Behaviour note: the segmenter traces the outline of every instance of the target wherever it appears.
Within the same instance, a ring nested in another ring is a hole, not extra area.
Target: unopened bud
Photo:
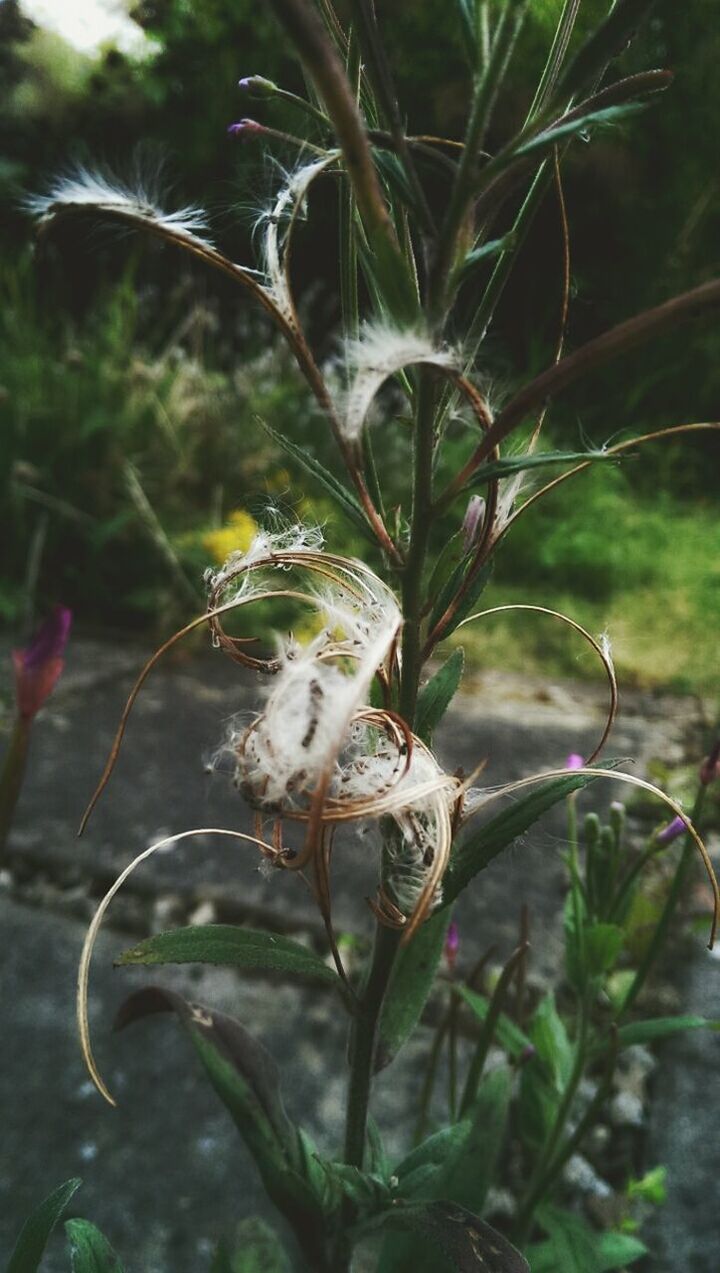
[[[527,1044],[520,1053],[518,1059],[518,1063],[521,1065],[525,1065],[537,1055],[536,1048],[531,1044]]]
[[[595,846],[598,842],[600,837],[601,829],[600,819],[596,813],[592,812],[586,815],[584,825],[585,843],[591,848]]]
[[[465,553],[469,552],[476,542],[485,516],[486,503],[484,497],[474,494],[469,500],[462,526],[463,540],[463,548]]]
[[[676,816],[669,824],[656,834],[656,843],[665,846],[671,843],[680,836],[687,832],[687,828],[685,823],[681,817]]]
[[[460,943],[459,938],[459,930],[456,923],[452,921],[449,926],[446,937],[444,951],[447,964],[450,971],[454,970]]]
[[[262,76],[256,75],[241,78],[238,82],[238,87],[249,96],[253,100],[272,97],[278,93],[278,86],[273,82]]]
[[[227,132],[230,136],[244,138],[253,135],[261,135],[266,133],[267,129],[261,124],[253,119],[244,118],[237,122],[228,125]]]

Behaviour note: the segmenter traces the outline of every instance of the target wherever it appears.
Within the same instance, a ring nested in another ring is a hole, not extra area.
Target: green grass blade
[[[25,1221],[6,1269],[6,1273],[36,1273],[42,1259],[48,1239],[71,1199],[83,1182],[78,1178],[72,1178],[56,1189],[35,1209]]]

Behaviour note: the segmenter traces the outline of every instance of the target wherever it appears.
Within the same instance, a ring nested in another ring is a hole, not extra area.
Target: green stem
[[[519,1208],[516,1224],[515,1241],[521,1248],[530,1236],[535,1208],[540,1198],[544,1197],[554,1177],[554,1158],[584,1072],[587,1059],[587,1044],[589,1029],[589,1006],[587,992],[579,1000],[578,1034],[572,1071],[560,1101],[552,1128],[538,1159],[530,1180],[526,1194]]]
[[[694,854],[694,843],[690,837],[686,836],[681,857],[675,872],[670,890],[652,938],[618,1013],[618,1017],[624,1014],[634,1002],[643,987],[652,968],[665,943],[668,931],[681,897],[692,858]],[[701,784],[696,797],[691,816],[692,824],[696,825],[702,813],[708,788]]]
[[[419,371],[420,381],[416,419],[413,464],[413,484],[410,543],[403,580],[403,609],[402,666],[399,711],[411,727],[414,720],[422,662],[421,624],[423,604],[423,578],[432,518],[432,467],[435,436],[434,419],[436,396],[436,383],[431,370],[423,368]]]
[[[372,959],[366,983],[360,999],[357,1018],[353,1030],[351,1066],[348,1095],[344,1157],[347,1163],[362,1169],[365,1151],[367,1119],[373,1066],[376,1050],[378,1021],[398,947],[400,934],[378,923]]]

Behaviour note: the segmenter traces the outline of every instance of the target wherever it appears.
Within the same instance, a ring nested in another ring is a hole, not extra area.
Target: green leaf
[[[679,1016],[665,1017],[630,1023],[619,1028],[618,1035],[618,1045],[623,1047],[654,1042],[688,1030],[705,1029],[720,1031],[720,1021],[699,1016],[687,1015]]]
[[[446,1267],[461,1273],[479,1273],[480,1269],[492,1273],[531,1273],[526,1260],[502,1235],[463,1207],[442,1201],[420,1203],[396,1204],[364,1229],[367,1233],[381,1226],[387,1229],[411,1232],[433,1243],[445,1257]],[[381,1273],[394,1273],[398,1268],[381,1262]],[[440,1269],[436,1261],[435,1268]]]
[[[211,1084],[228,1110],[253,1156],[270,1198],[285,1212],[305,1211],[309,1218],[325,1205],[306,1169],[305,1153],[299,1131],[286,1115],[281,1096],[278,1070],[273,1058],[235,1019],[196,1003],[189,1002],[173,992],[156,987],[148,987],[130,996],[121,1007],[114,1026],[119,1029],[150,1015],[174,1013],[187,1031]]]
[[[541,782],[525,796],[521,798],[510,807],[474,831],[467,834],[454,853],[443,881],[443,906],[450,904],[478,873],[519,836],[526,832],[544,813],[573,792],[582,789],[594,780],[594,775],[569,771],[566,775]],[[610,768],[622,762],[610,760],[603,763],[603,768]]]
[[[534,1244],[528,1251],[533,1273],[594,1273],[605,1273],[625,1267],[647,1253],[647,1249],[642,1242],[632,1236],[613,1232],[597,1233],[575,1214],[554,1207],[544,1206],[537,1212],[540,1226],[549,1234],[550,1241]]]
[[[617,0],[603,24],[596,27],[571,61],[561,78],[555,100],[567,100],[590,85],[625,48],[653,7],[655,0]]]
[[[306,449],[299,446],[260,417],[255,417],[262,427],[280,447],[308,473],[316,479],[347,516],[363,533],[371,542],[375,542],[373,534],[369,526],[362,508],[352,491],[332,473],[328,470]]]
[[[412,1200],[421,1199],[425,1196],[426,1181],[436,1179],[451,1157],[464,1143],[471,1129],[470,1119],[464,1119],[457,1123],[446,1126],[428,1137],[407,1156],[397,1167],[395,1171],[398,1181],[398,1192],[401,1197]]]
[[[479,466],[474,472],[467,486],[475,486],[494,479],[501,479],[522,472],[564,463],[598,462],[615,460],[619,458],[606,451],[598,450],[584,451],[561,451],[524,454],[508,457]]]
[[[437,595],[428,622],[428,628],[431,632],[442,617],[463,583],[472,559],[471,552],[455,568]],[[450,623],[443,630],[443,639],[449,636],[463,619],[468,616],[492,577],[493,569],[493,562],[489,561],[479,571],[469,586]]]
[[[569,119],[539,133],[513,149],[510,158],[513,160],[549,150],[559,142],[565,141],[590,128],[611,126],[622,119],[646,109],[646,103],[634,103],[611,106]]]
[[[464,282],[477,266],[488,260],[492,259],[514,246],[517,238],[512,231],[500,238],[490,240],[481,246],[468,252],[456,271],[456,278],[458,283]]]
[[[340,984],[338,976],[314,951],[287,937],[262,931],[221,924],[211,924],[186,927],[157,934],[121,954],[115,962],[118,966],[137,965],[183,964],[192,962],[276,971],[330,984]]]
[[[378,1027],[378,1044],[376,1060],[376,1073],[390,1063],[411,1034],[418,1022],[433,985],[438,965],[443,952],[450,916],[444,908],[429,919],[418,931],[411,942],[401,948],[395,962],[389,986],[384,1000]]]
[[[464,651],[460,648],[453,651],[443,665],[422,688],[418,697],[415,726],[415,732],[424,741],[430,744],[434,730],[441,720],[457,691],[463,674],[464,666]]]
[[[75,1219],[65,1222],[65,1231],[69,1241],[72,1273],[123,1273],[121,1263],[102,1233],[91,1223],[82,1219]]]
[[[557,1012],[553,991],[548,991],[539,1002],[530,1023],[529,1034],[539,1060],[544,1063],[558,1093],[562,1093],[567,1085],[573,1068],[574,1052],[564,1022]]]
[[[597,923],[586,926],[584,934],[586,966],[590,977],[602,977],[611,970],[618,958],[623,946],[624,936],[623,929],[618,925],[607,923]]]
[[[284,1248],[276,1232],[260,1218],[248,1217],[237,1225],[233,1245],[224,1240],[219,1246],[213,1262],[211,1273],[290,1273],[290,1264]]]
[[[437,1192],[444,1198],[481,1213],[489,1187],[493,1182],[500,1154],[503,1148],[509,1115],[512,1090],[512,1076],[509,1067],[503,1066],[490,1071],[481,1082],[476,1099],[466,1115],[471,1124],[469,1133],[446,1163]]]
[[[530,1039],[509,1017],[501,1013],[498,1020],[495,1033],[497,1039],[509,1056],[516,1059],[532,1046]],[[486,1020],[490,1004],[489,999],[463,985],[459,984],[454,987],[482,1023]]]
[[[6,1273],[34,1273],[38,1269],[43,1256],[48,1239],[71,1199],[82,1183],[79,1178],[72,1178],[59,1187],[34,1209],[23,1225],[6,1269]]]

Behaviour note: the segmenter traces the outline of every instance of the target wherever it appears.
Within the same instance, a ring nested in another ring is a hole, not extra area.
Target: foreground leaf
[[[630,1023],[619,1028],[618,1035],[618,1046],[623,1047],[654,1042],[689,1030],[706,1029],[720,1032],[720,1021],[692,1015],[658,1018]]]
[[[307,450],[297,445],[263,419],[257,417],[259,423],[275,442],[305,471],[315,478],[350,520],[363,532],[364,536],[374,543],[375,539],[366,519],[362,507],[351,490],[331,472],[327,469]]]
[[[337,973],[326,965],[319,955],[292,939],[272,933],[221,924],[212,924],[186,927],[157,934],[121,954],[116,961],[117,965],[156,965],[172,963],[180,964],[193,962],[277,971],[331,984],[339,984]]]
[[[196,1003],[188,1002],[175,993],[156,987],[149,987],[130,996],[122,1006],[116,1020],[117,1029],[151,1015],[173,1013],[179,1018],[190,1038],[210,1081],[231,1115],[255,1161],[269,1197],[291,1222],[309,1263],[321,1263],[322,1229],[320,1215],[327,1201],[318,1188],[318,1178],[307,1171],[306,1152],[300,1131],[288,1118],[281,1099],[278,1069],[272,1057],[235,1019]]]
[[[371,1226],[414,1233],[433,1243],[445,1257],[446,1267],[460,1273],[530,1273],[529,1265],[522,1255],[498,1232],[463,1207],[443,1201],[397,1204],[377,1219]],[[381,1273],[391,1273],[391,1265],[381,1266]],[[396,1266],[392,1273],[399,1273]]]
[[[122,1265],[102,1233],[91,1223],[82,1219],[66,1221],[65,1228],[70,1247],[72,1273],[123,1273]]]
[[[543,1207],[538,1216],[540,1225],[549,1235],[549,1240],[534,1244],[528,1250],[532,1273],[591,1273],[606,1273],[624,1268],[647,1254],[647,1247],[634,1236],[614,1232],[598,1233],[590,1228],[580,1217],[559,1208]]]
[[[83,1182],[78,1178],[72,1178],[56,1189],[31,1213],[24,1223],[6,1269],[6,1273],[34,1273],[38,1269],[43,1256],[48,1239],[71,1199]]]
[[[430,744],[434,730],[440,722],[456,693],[463,675],[464,665],[464,652],[461,648],[453,651],[443,665],[422,688],[418,697],[415,725],[415,731],[420,738]]]
[[[505,478],[529,470],[539,469],[558,464],[565,463],[569,464],[617,460],[617,456],[604,450],[562,451],[520,454],[480,465],[473,473],[472,477],[468,483],[468,487],[478,485],[491,480]]]
[[[573,792],[581,790],[594,780],[594,775],[569,771],[567,775],[540,783],[527,795],[518,800],[509,808],[475,830],[468,833],[455,851],[443,881],[443,907],[453,902],[475,875],[486,867],[501,852],[538,821],[542,815]],[[620,763],[619,761],[605,761],[603,768],[611,768]]]
[[[376,1059],[376,1072],[390,1063],[417,1025],[432,988],[444,947],[450,916],[446,910],[442,910],[428,920],[405,947],[401,948],[395,962],[391,979],[383,1004],[378,1029],[378,1045]]]

